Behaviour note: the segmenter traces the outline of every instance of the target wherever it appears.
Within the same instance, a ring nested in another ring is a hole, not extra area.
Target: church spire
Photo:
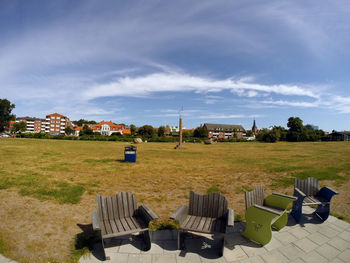
[[[256,135],[258,134],[258,129],[256,125],[255,118],[254,120],[252,130],[253,134]]]

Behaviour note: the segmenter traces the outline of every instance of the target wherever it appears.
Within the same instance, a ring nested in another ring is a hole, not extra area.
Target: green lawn
[[[135,194],[138,202],[148,204],[164,221],[178,205],[187,201],[190,189],[204,194],[208,189],[219,188],[229,201],[229,206],[233,208],[237,214],[244,216],[244,190],[249,190],[260,184],[264,185],[267,192],[278,191],[292,195],[293,177],[304,178],[311,176],[317,177],[324,184],[330,185],[342,192],[334,201],[333,211],[341,215],[349,217],[349,196],[344,193],[348,190],[350,174],[350,142],[321,142],[287,143],[283,142],[271,144],[250,142],[242,143],[217,143],[212,145],[196,144],[185,144],[186,150],[174,150],[175,143],[144,143],[138,145],[137,163],[124,163],[124,147],[128,144],[115,142],[46,140],[26,139],[0,139],[0,194],[11,193],[12,198],[22,198],[26,200],[31,197],[59,210],[66,206],[72,208],[73,214],[76,209],[80,214],[69,215],[78,223],[88,222],[92,210],[96,207],[95,194],[111,195],[119,191],[128,191]],[[18,249],[10,239],[8,246],[9,255],[14,255],[13,251]],[[4,227],[0,227],[0,237],[10,235]],[[71,221],[67,220],[66,230],[70,227]],[[48,217],[46,222],[50,223],[52,219]],[[67,233],[73,238],[75,233]],[[8,219],[12,216],[4,215]]]

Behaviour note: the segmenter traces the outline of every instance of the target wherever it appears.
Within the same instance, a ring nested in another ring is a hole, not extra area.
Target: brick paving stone
[[[299,257],[303,254],[303,251],[299,248],[294,245],[295,244],[292,244],[288,245],[279,249],[280,252],[290,260],[293,260]]]
[[[290,233],[298,239],[300,239],[304,238],[309,235],[309,232],[301,228],[295,228],[289,231],[288,232]]]
[[[186,253],[183,257],[180,253],[180,255],[176,255],[176,257],[177,263],[201,263],[200,256],[199,258],[198,254],[192,253]]]
[[[271,240],[268,244],[264,246],[266,250],[271,251],[275,249],[283,246],[283,244],[276,238],[274,238],[274,235]]]
[[[144,253],[151,254],[163,254],[163,241],[156,241],[151,244],[151,249],[147,251],[141,251],[141,254],[146,254]]]
[[[316,251],[321,255],[329,260],[336,258],[341,252],[342,251],[340,251],[332,246],[331,246],[328,244],[323,244],[323,245],[319,247],[314,251]]]
[[[224,257],[227,262],[233,262],[239,260],[245,259],[248,258],[247,254],[245,253],[241,247],[237,245],[237,246],[234,247],[234,249],[230,249],[226,247],[224,249]]]
[[[329,238],[332,238],[340,234],[342,232],[338,231],[337,231],[333,229],[326,225],[320,225],[317,231],[325,236]]]
[[[297,238],[295,236],[288,232],[283,232],[279,233],[276,233],[274,237],[278,239],[281,243],[285,245],[288,244],[289,244],[297,240]]]
[[[305,252],[308,253],[317,248],[318,246],[317,244],[313,242],[309,239],[308,238],[305,238],[298,240],[292,243],[296,246]]]
[[[288,262],[291,263],[305,263],[305,261],[300,258],[298,258],[296,259]]]
[[[302,257],[303,260],[307,263],[328,263],[328,261],[327,259],[323,257],[315,251],[311,251],[313,252],[309,253]]]
[[[141,252],[139,248],[141,247],[141,246],[140,242],[130,243],[131,242],[127,240],[123,240],[122,243],[119,248],[119,252],[121,253],[125,253],[136,254]]]
[[[349,229],[350,228],[350,224],[342,220],[336,218],[336,222],[331,221],[333,222],[331,223],[333,223],[338,227],[344,230],[347,229]],[[334,216],[333,218],[335,218]]]
[[[263,259],[261,257],[257,256],[258,257],[249,258],[245,260],[241,260],[240,263],[265,263]]]
[[[346,250],[340,254],[338,256],[339,259],[343,260],[343,261],[348,263],[349,261],[350,263],[350,249],[348,249]]]
[[[254,246],[246,245],[241,245],[241,247],[246,254],[250,257],[257,256],[266,253],[267,251],[264,247],[260,246],[254,244]]]
[[[350,231],[343,231],[342,233],[338,235],[338,236],[347,241],[350,242]]]
[[[267,263],[284,263],[288,262],[288,259],[281,253],[277,250],[273,250],[275,251],[270,251],[270,252],[260,256]]]
[[[319,245],[321,245],[327,243],[330,239],[320,233],[316,232],[317,233],[310,234],[308,237],[310,240]]]
[[[130,255],[126,254],[116,253],[111,253],[108,255],[110,258],[110,260],[106,261],[102,261],[104,262],[123,263],[127,263],[128,261],[128,256]]]
[[[336,258],[332,260],[327,263],[343,263],[345,262],[339,259],[340,258]]]
[[[129,254],[128,261],[128,263],[152,263],[152,255],[148,254]]]
[[[333,229],[338,232],[340,232],[344,231],[344,229],[339,227],[339,224],[340,220],[339,220],[336,222],[332,223],[328,222],[328,219],[324,224],[327,228],[329,227]]]
[[[307,223],[309,224],[304,224],[306,225],[302,226],[302,230],[303,229],[312,234],[312,233],[317,232],[318,228],[318,224],[317,224]]]
[[[152,255],[152,263],[176,263],[176,256],[173,254],[166,254],[162,255]]]
[[[348,248],[350,248],[350,242],[347,241],[339,237],[336,237],[332,239],[327,243],[341,251],[343,251]]]
[[[223,257],[217,258],[210,258],[200,257],[202,263],[226,263],[225,259]]]

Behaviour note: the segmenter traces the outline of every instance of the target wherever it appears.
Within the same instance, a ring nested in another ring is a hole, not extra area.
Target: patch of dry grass
[[[25,139],[0,139],[0,199],[8,201],[0,203],[0,234],[7,248],[6,255],[21,262],[45,262],[54,259],[60,262],[68,262],[71,258],[71,249],[76,235],[82,231],[77,224],[87,225],[91,223],[91,211],[96,209],[95,194],[110,195],[120,191],[128,191],[134,193],[139,203],[146,203],[158,214],[161,220],[166,220],[174,209],[181,203],[187,203],[190,189],[203,194],[212,186],[216,186],[229,199],[229,206],[233,208],[237,214],[244,215],[244,190],[250,190],[257,185],[264,185],[268,194],[274,191],[292,194],[291,178],[295,176],[302,177],[309,174],[320,177],[322,184],[332,185],[341,192],[332,203],[332,211],[350,217],[349,190],[350,164],[350,144],[345,142],[287,143],[266,144],[260,143],[223,143],[210,145],[196,144],[186,144],[186,150],[173,150],[174,143],[147,143],[138,145],[137,163],[126,163],[119,161],[124,159],[123,152],[126,143],[112,142],[45,140]],[[81,187],[73,195],[79,199],[65,199],[72,187]]]

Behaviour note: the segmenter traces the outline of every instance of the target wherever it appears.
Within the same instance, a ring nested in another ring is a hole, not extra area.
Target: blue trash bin
[[[126,146],[125,149],[124,154],[125,152],[125,162],[134,162],[134,163],[136,162],[137,152],[137,147],[132,145],[128,146]]]

